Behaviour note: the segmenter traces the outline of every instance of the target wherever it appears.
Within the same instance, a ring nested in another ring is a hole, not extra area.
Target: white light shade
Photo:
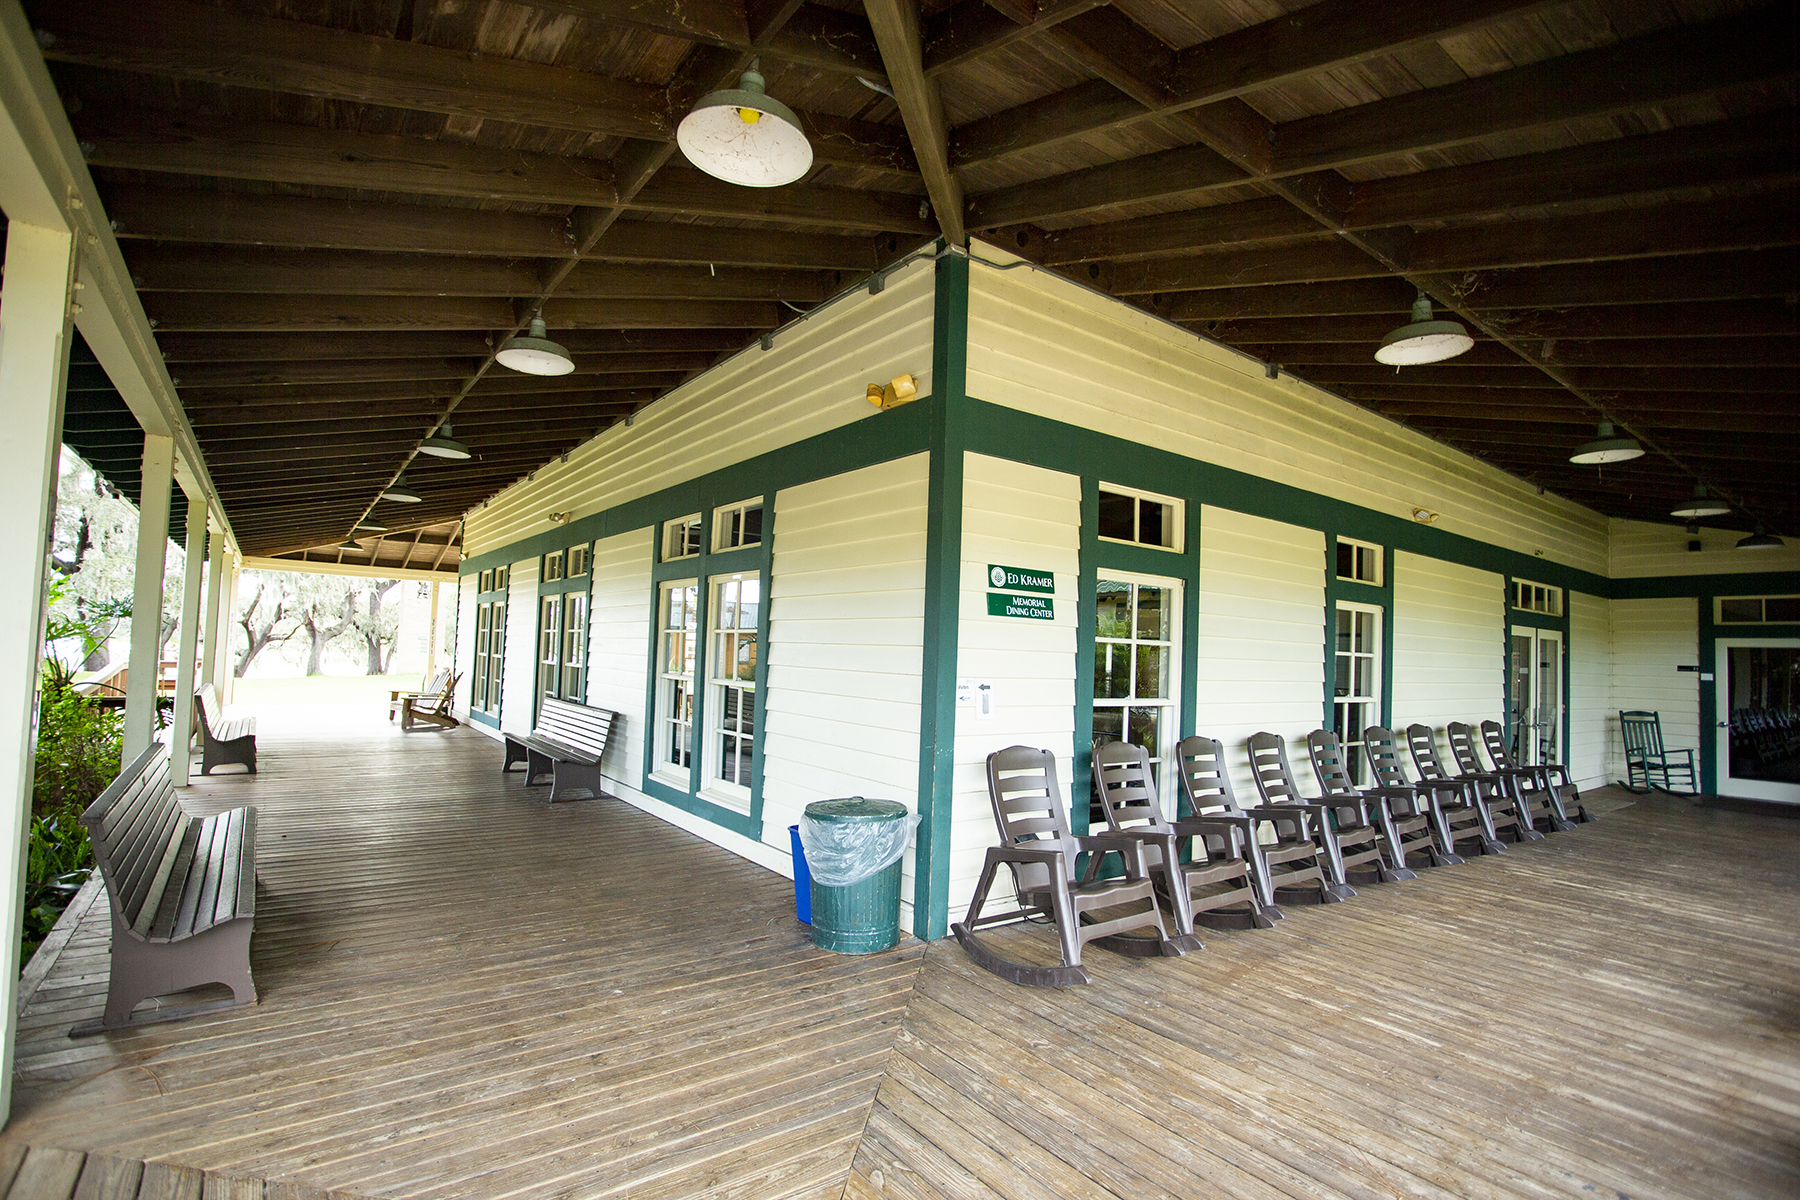
[[[387,532],[389,527],[371,519],[365,519],[357,522],[354,528],[356,532],[365,532],[382,533]]]
[[[1759,526],[1754,534],[1745,537],[1736,543],[1736,548],[1740,550],[1768,550],[1785,548],[1785,542],[1780,537],[1768,534]]]
[[[1616,435],[1613,424],[1609,421],[1600,421],[1597,439],[1583,444],[1570,457],[1570,463],[1582,465],[1601,465],[1632,460],[1643,456],[1646,452],[1634,438]]]
[[[419,503],[424,498],[407,484],[403,472],[396,480],[385,488],[380,494],[381,499],[405,503]]]
[[[425,439],[418,448],[420,453],[446,459],[465,460],[473,456],[468,446],[454,438],[451,425],[446,423],[431,436]]]
[[[1468,351],[1474,344],[1463,325],[1453,321],[1433,320],[1430,299],[1422,291],[1413,305],[1412,322],[1387,333],[1375,354],[1376,360],[1386,365],[1400,366],[1426,364],[1446,360]]]
[[[1673,517],[1690,519],[1704,517],[1726,515],[1732,511],[1731,506],[1725,502],[1709,497],[1704,484],[1696,484],[1693,497],[1679,505],[1669,513]]]
[[[542,376],[555,376],[571,373],[574,369],[572,358],[564,347],[548,338],[545,320],[540,317],[531,319],[529,335],[515,335],[507,339],[495,356],[497,363],[522,373]]]
[[[350,538],[346,538],[344,542],[338,544],[337,549],[359,551],[363,549],[357,542]]]
[[[801,179],[811,168],[814,154],[793,111],[764,93],[764,80],[753,66],[741,76],[739,88],[715,91],[702,98],[677,127],[677,146],[695,167],[721,180],[746,187],[776,187]]]

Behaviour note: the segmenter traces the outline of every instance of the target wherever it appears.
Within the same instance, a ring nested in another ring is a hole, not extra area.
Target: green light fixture
[[[532,317],[528,335],[514,335],[506,339],[494,358],[501,365],[523,373],[542,376],[558,376],[570,373],[575,369],[572,358],[566,348],[548,337],[546,322],[542,317]]]
[[[1601,420],[1598,425],[1596,439],[1579,446],[1569,459],[1571,463],[1582,465],[1601,465],[1633,460],[1644,456],[1645,450],[1634,438],[1618,435],[1611,420]]]
[[[1459,322],[1433,319],[1431,300],[1421,288],[1413,305],[1410,323],[1388,333],[1375,353],[1376,360],[1382,364],[1396,366],[1428,364],[1445,360],[1467,352],[1473,345],[1473,340]]]
[[[380,499],[404,503],[419,503],[424,498],[406,482],[404,471],[380,493]]]
[[[1693,519],[1705,517],[1726,515],[1732,511],[1730,505],[1720,500],[1708,496],[1707,489],[1703,483],[1696,483],[1692,497],[1672,510],[1670,515],[1679,518]]]
[[[1784,540],[1778,536],[1767,534],[1759,523],[1754,534],[1742,538],[1736,544],[1736,550],[1760,551],[1786,548]]]
[[[447,421],[432,435],[424,440],[418,448],[420,453],[439,458],[455,460],[466,460],[472,457],[472,453],[467,445],[454,438],[452,427]]]
[[[776,187],[797,181],[811,169],[814,153],[792,109],[766,95],[764,78],[758,71],[759,61],[753,60],[749,69],[741,75],[738,88],[715,91],[704,96],[682,120],[677,129],[677,144],[689,162],[704,172],[724,181],[746,187]]]

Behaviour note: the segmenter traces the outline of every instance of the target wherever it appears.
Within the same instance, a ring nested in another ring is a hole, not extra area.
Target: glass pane
[[[746,683],[754,682],[757,660],[757,638],[755,633],[750,632],[736,635],[735,662],[735,678]]]
[[[762,536],[762,522],[763,512],[761,505],[743,510],[740,517],[740,545],[752,545],[759,544]]]
[[[1354,648],[1354,620],[1355,614],[1352,610],[1338,609],[1336,615],[1337,652],[1341,654],[1351,652]]]
[[[1540,637],[1537,661],[1538,677],[1536,681],[1539,701],[1536,715],[1537,731],[1537,763],[1560,761],[1559,748],[1561,721],[1561,684],[1560,639]]]
[[[1334,684],[1334,695],[1341,697],[1350,695],[1353,658],[1348,655],[1341,654],[1336,657],[1336,666]]]
[[[1096,608],[1096,636],[1100,638],[1129,638],[1131,633],[1130,612],[1132,585],[1122,582],[1100,579],[1097,583]]]
[[[1759,622],[1762,618],[1762,600],[1754,598],[1727,598],[1720,601],[1720,620],[1730,622]]]
[[[1130,697],[1130,645],[1106,642],[1097,642],[1095,648],[1094,694],[1096,699],[1121,699]]]
[[[1137,649],[1137,667],[1134,698],[1165,698],[1168,694],[1168,647],[1141,644]]]
[[[760,604],[760,579],[745,579],[739,585],[739,599],[737,628],[753,630],[758,625]]]
[[[1169,529],[1170,520],[1169,506],[1146,499],[1139,499],[1139,517],[1138,540],[1147,545],[1170,546]]]
[[[1337,542],[1336,547],[1336,575],[1343,578],[1355,578],[1355,546],[1344,542]]]
[[[1154,765],[1161,757],[1161,726],[1164,709],[1134,707],[1127,709],[1131,743],[1142,746],[1149,754]]]
[[[1169,641],[1169,598],[1168,589],[1150,586],[1138,586],[1137,633],[1138,638],[1162,641]]]
[[[1093,713],[1093,744],[1096,749],[1111,742],[1123,740],[1124,734],[1124,709],[1119,707],[1096,707]]]
[[[1098,533],[1101,537],[1130,541],[1135,540],[1133,522],[1136,504],[1135,498],[1102,490],[1099,494]]]
[[[1800,783],[1800,738],[1795,735],[1800,723],[1800,650],[1790,647],[1752,647],[1729,647],[1726,678],[1720,704],[1729,717],[1729,777],[1779,783]]]
[[[1354,613],[1355,639],[1354,649],[1359,653],[1372,655],[1377,650],[1374,643],[1375,635],[1376,613],[1359,611]]]
[[[1514,634],[1511,638],[1512,678],[1511,697],[1508,719],[1511,735],[1509,752],[1521,761],[1527,761],[1527,749],[1530,739],[1526,731],[1531,703],[1531,670],[1533,639],[1527,635]]]
[[[1773,623],[1800,623],[1800,597],[1771,597],[1764,601],[1764,620]]]

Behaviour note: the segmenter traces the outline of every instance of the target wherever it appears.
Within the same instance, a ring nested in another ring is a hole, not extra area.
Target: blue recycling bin
[[[789,826],[794,874],[796,916],[801,923],[811,924],[811,878],[799,832],[798,824]]]

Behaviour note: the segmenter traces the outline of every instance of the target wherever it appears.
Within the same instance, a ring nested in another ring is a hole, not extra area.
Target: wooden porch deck
[[[215,777],[191,789],[190,805],[259,805],[262,890],[253,957],[261,1004],[74,1042],[66,1029],[101,1010],[106,970],[104,904],[83,919],[22,1014],[15,1119],[0,1142],[0,1192],[33,1197],[877,1197],[1771,1197],[1800,1190],[1800,822],[1652,800],[1610,814],[1599,824],[1328,908],[1293,908],[1276,930],[1207,934],[1207,950],[1173,962],[1091,954],[1094,985],[1056,993],[1014,988],[974,968],[953,941],[858,960],[815,952],[791,914],[791,884],[614,800],[546,808],[478,733],[392,733],[376,717],[307,729],[265,715],[260,777]],[[1003,934],[1023,956],[1047,944],[1042,929]]]

